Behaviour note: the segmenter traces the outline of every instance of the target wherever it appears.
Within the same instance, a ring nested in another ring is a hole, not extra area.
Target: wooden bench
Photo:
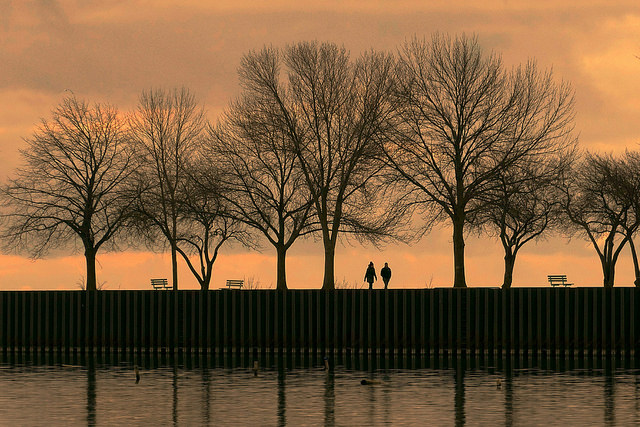
[[[171,287],[168,283],[168,279],[164,278],[162,279],[151,279],[151,285],[154,289],[155,290],[169,290],[172,288]]]
[[[244,284],[244,280],[242,279],[231,279],[226,281],[226,285],[227,289],[236,289],[241,290]]]
[[[574,284],[570,283],[567,283],[567,276],[565,275],[548,275],[548,280],[550,284],[552,287],[561,285],[567,287],[565,286],[570,286]]]

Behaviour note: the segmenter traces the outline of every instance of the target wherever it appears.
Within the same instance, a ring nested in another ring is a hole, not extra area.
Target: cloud
[[[62,94],[57,96],[39,91],[22,88],[8,88],[0,91],[0,176],[2,180],[13,169],[18,166],[20,160],[18,150],[24,147],[23,138],[29,138],[40,122],[41,118],[48,116],[53,106],[62,99]]]

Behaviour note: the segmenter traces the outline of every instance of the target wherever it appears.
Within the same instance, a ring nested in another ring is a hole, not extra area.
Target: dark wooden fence
[[[293,290],[285,292],[268,290],[240,291],[233,290],[201,291],[29,291],[0,291],[0,348],[9,351],[168,351],[218,352],[251,350],[327,352],[334,351],[372,352],[388,350],[406,350],[420,352],[462,349],[472,351],[613,351],[631,353],[640,348],[640,330],[635,312],[640,308],[640,290],[633,288],[518,288],[505,291],[491,288],[367,291],[369,290]]]

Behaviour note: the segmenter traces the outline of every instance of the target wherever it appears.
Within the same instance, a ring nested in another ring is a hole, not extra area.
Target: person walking
[[[368,282],[369,284],[369,290],[373,289],[373,282],[378,279],[377,278],[373,262],[370,262],[367,268],[364,278],[364,280]]]
[[[380,273],[384,283],[384,289],[387,289],[391,276],[391,270],[386,261],[383,268],[382,268]]]

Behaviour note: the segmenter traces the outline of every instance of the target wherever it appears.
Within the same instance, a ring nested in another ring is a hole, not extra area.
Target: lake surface
[[[267,354],[220,358],[199,356],[164,357],[127,354],[85,356],[63,356],[46,354],[34,356],[0,356],[0,425],[308,425],[506,425],[640,425],[640,370],[635,359],[597,356],[581,357],[552,356],[534,357],[470,357],[439,355],[426,357],[396,356],[330,356],[330,370],[323,370],[323,357],[294,356],[278,357]],[[259,360],[260,368],[256,377],[251,369],[254,360]],[[139,366],[140,382],[136,384],[134,366]],[[363,378],[375,383],[361,386]]]

